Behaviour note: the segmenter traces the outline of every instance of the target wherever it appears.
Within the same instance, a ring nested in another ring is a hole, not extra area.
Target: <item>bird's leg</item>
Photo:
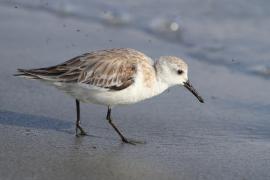
[[[114,124],[112,121],[111,116],[111,109],[108,105],[108,109],[106,118],[108,121],[110,125],[111,125],[121,138],[122,142],[127,143],[134,145],[135,145],[135,143],[131,141],[127,140],[127,137],[126,139]]]
[[[80,103],[78,99],[76,99],[76,107],[77,115],[76,126],[76,130],[75,128],[76,132],[76,135],[77,137],[81,135],[82,136],[88,135],[86,133],[80,125]],[[80,131],[80,133],[78,133],[78,128]]]

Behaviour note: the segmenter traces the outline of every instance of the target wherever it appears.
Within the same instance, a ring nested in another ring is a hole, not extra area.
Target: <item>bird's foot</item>
[[[87,134],[80,125],[76,125],[76,137],[86,136]],[[78,134],[78,130],[79,128],[80,132]]]
[[[122,138],[122,142],[125,143],[133,145],[140,144],[146,144],[146,142],[145,141],[141,141],[132,139]]]

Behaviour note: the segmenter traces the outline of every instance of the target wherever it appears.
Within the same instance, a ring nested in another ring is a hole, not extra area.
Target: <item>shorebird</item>
[[[136,143],[126,138],[116,126],[113,122],[111,116],[112,107],[119,105],[123,105],[135,103],[155,96],[160,94],[170,87],[177,85],[181,85],[187,88],[201,103],[205,102],[193,87],[188,79],[188,66],[181,58],[170,56],[162,56],[155,62],[151,58],[136,50],[127,48],[114,49],[100,50],[84,54],[71,59],[61,64],[44,68],[30,69],[18,69],[16,76],[22,76],[31,79],[36,79],[56,87],[75,98],[77,115],[76,124],[76,136],[82,136],[87,135],[80,123],[80,102],[99,104],[107,106],[107,113],[106,118],[109,123],[121,138],[122,142],[133,144]]]

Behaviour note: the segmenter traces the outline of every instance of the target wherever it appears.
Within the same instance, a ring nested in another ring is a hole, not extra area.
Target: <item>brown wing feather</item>
[[[14,74],[17,76],[23,76],[34,79],[41,79],[48,80],[48,79],[52,80],[56,80],[60,82],[76,82],[81,72],[79,68],[83,68],[83,63],[82,58],[87,56],[88,54],[89,53],[78,56],[58,65],[43,68],[31,69],[28,70],[24,69],[18,69],[19,74]]]
[[[39,79],[49,80],[57,82],[73,83],[77,82],[81,84],[86,85],[112,90],[120,90],[124,89],[128,87],[134,83],[134,79],[137,73],[137,69],[138,63],[142,62],[147,63],[151,63],[149,58],[142,53],[132,49],[120,48],[122,49],[113,49],[96,51],[79,56],[71,59],[63,63],[58,65],[45,68],[25,70],[22,69],[18,70],[20,72],[19,76],[25,76],[30,78]]]
[[[112,90],[120,90],[124,89],[128,87],[132,84],[134,83],[134,79],[137,72],[137,65],[124,59],[119,59],[115,61],[108,61],[107,59],[101,60],[103,59],[98,59],[100,60],[97,60],[88,67],[83,71],[78,79],[78,82],[83,84]]]

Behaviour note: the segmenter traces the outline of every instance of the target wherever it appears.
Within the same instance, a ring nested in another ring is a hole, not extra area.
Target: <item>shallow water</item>
[[[236,2],[232,0],[210,0],[206,2],[197,0],[186,0],[165,2],[152,0],[147,2],[143,1],[128,1],[124,3],[118,0],[114,0],[109,2],[91,1],[52,1],[48,0],[44,1],[14,0],[4,0],[0,4],[10,7],[15,6],[33,11],[43,11],[64,18],[75,18],[81,21],[93,22],[107,25],[107,28],[117,27],[134,29],[138,31],[147,32],[150,36],[154,36],[168,42],[177,43],[186,54],[197,60],[221,66],[225,66],[231,70],[258,76],[269,79],[270,73],[269,49],[269,38],[270,22],[269,24],[270,13],[269,8],[270,2],[266,0],[251,1],[241,0]]]
[[[0,151],[0,179],[46,179],[50,178],[65,179],[128,179],[270,179],[270,152],[270,130],[269,97],[270,54],[269,48],[270,16],[269,6],[270,1],[218,0],[201,1],[197,0],[167,1],[112,1],[108,2],[96,1],[59,1],[1,0],[0,5],[0,129],[1,146]],[[195,98],[183,88],[175,87],[153,99],[125,107],[118,107],[113,110],[113,116],[119,126],[128,137],[147,141],[146,145],[133,146],[123,145],[104,119],[106,108],[94,105],[82,105],[82,120],[85,128],[91,136],[79,139],[75,139],[73,124],[75,116],[75,109],[73,100],[55,89],[36,82],[11,76],[16,72],[16,68],[29,68],[53,65],[88,51],[113,47],[129,47],[137,49],[156,59],[162,55],[172,55],[183,57],[189,64],[190,80],[207,102],[200,105]]]

